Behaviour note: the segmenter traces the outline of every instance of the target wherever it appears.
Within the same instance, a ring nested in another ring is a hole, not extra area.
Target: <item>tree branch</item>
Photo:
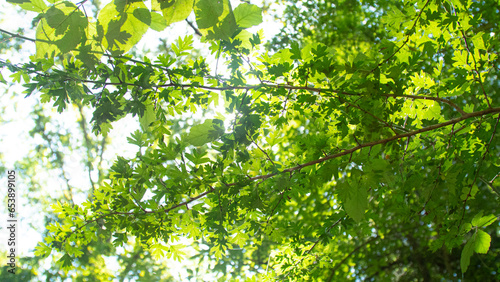
[[[304,90],[314,92],[333,93],[348,96],[363,96],[364,94],[343,91],[327,88],[323,88],[303,86],[297,86],[285,84],[280,84],[264,83],[255,85],[235,86],[224,86],[220,87],[216,86],[196,85],[192,84],[183,84],[169,83],[167,84],[151,85],[152,87],[161,88],[173,87],[176,88],[187,88],[194,87],[206,90],[226,91],[227,90],[253,90],[263,88],[282,88],[290,90]],[[390,94],[380,94],[381,97],[396,98],[406,98],[418,100],[418,99],[427,100],[431,100],[447,104],[463,115],[468,114],[458,106],[449,100],[437,97],[416,95]],[[106,83],[90,80],[76,80],[84,83],[101,84],[117,86],[138,86],[133,83],[128,83],[112,82]]]
[[[186,18],[185,20],[188,24],[194,31],[196,35],[201,36],[199,37],[203,36],[199,29],[190,21]]]
[[[12,38],[17,38],[32,42],[40,41],[45,42],[44,40],[39,40],[30,38],[17,34],[7,31],[3,29],[0,29],[0,32],[8,35]]]
[[[280,173],[284,173],[296,171],[306,167],[325,162],[332,159],[351,154],[364,148],[387,143],[393,141],[414,136],[419,134],[455,124],[468,119],[487,115],[495,113],[500,113],[500,108],[490,108],[485,110],[471,113],[448,121],[430,126],[417,130],[402,134],[399,134],[388,138],[362,144],[359,145],[336,154],[329,155],[325,157],[289,168],[282,171]],[[215,191],[215,188],[211,187],[211,188],[195,197],[190,198],[185,201],[167,208],[157,210],[143,211],[144,214],[163,212],[167,213],[182,206],[186,206],[190,203],[204,197],[209,194]],[[90,223],[111,215],[130,215],[135,213],[133,212],[113,212],[99,217],[98,217],[77,228],[73,233]],[[269,173],[271,174],[262,175],[249,178],[244,181],[249,181],[264,180],[278,175],[279,173]],[[238,181],[233,183],[225,184],[228,187],[240,184]]]
[[[372,147],[376,145],[383,144],[400,139],[413,136],[440,128],[455,124],[468,119],[478,117],[495,113],[500,113],[500,108],[490,108],[485,110],[471,113],[462,116],[445,122],[433,125],[413,131],[406,133],[395,135],[388,138],[362,144],[359,145],[350,149],[345,150],[339,153],[330,155],[319,159],[302,164],[283,170],[282,173],[286,172],[290,172],[302,169],[302,168],[324,162],[331,159],[337,158],[341,156],[347,155],[362,149],[366,147]],[[250,178],[251,181],[262,179],[266,179],[274,176],[279,173],[270,173],[272,174],[263,175]],[[237,185],[238,183],[227,184],[231,186]]]

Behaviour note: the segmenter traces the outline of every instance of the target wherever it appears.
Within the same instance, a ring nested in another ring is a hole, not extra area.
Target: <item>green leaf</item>
[[[19,5],[22,9],[39,13],[42,13],[47,7],[43,0],[8,0],[6,1],[10,3]]]
[[[234,15],[232,11],[229,11],[229,12],[224,19],[221,24],[218,25],[213,27],[213,35],[207,36],[208,39],[216,39],[229,40],[229,38],[232,38],[235,33],[237,29],[236,21]]]
[[[142,129],[144,130],[142,131],[149,131],[149,128],[150,124],[156,120],[156,114],[153,103],[148,103],[146,106],[146,108],[143,115],[139,117],[139,121]]]
[[[257,6],[252,4],[242,3],[235,8],[233,12],[236,21],[236,25],[240,28],[248,28],[255,25],[262,23],[262,14],[261,9]]]
[[[465,273],[470,263],[470,259],[473,254],[476,236],[474,235],[473,235],[466,244],[462,250],[460,262],[462,273]]]
[[[36,46],[37,51],[36,56],[38,58],[42,58],[46,56],[50,57],[55,55],[67,53],[75,49],[80,43],[85,34],[85,30],[88,25],[88,21],[84,14],[73,3],[65,1],[50,7],[43,15],[43,17],[38,24],[36,34],[37,41]]]
[[[237,28],[236,21],[229,0],[220,0],[216,1],[206,0],[200,0],[196,5],[195,13],[198,26],[201,32],[205,37],[206,39],[213,40],[223,40],[227,41],[235,35]]]
[[[148,24],[143,22],[148,20],[144,16],[144,9],[148,10],[143,2],[130,2],[126,0],[116,0],[113,2],[108,4],[99,12],[98,19],[100,26],[98,29],[99,35],[103,37],[103,44],[106,49],[124,53],[130,50],[142,37],[148,28]],[[135,11],[138,9],[142,9],[137,12]]]
[[[224,132],[223,124],[222,120],[216,119],[208,119],[202,124],[196,125],[192,127],[189,133],[185,138],[185,141],[192,145],[197,146],[201,146],[207,143],[214,141],[221,136]]]
[[[228,5],[225,0],[221,1],[222,0],[200,0],[196,2],[196,7],[195,11],[198,28],[203,29],[209,28],[216,25],[219,21],[219,17],[223,14],[224,10],[224,4]]]
[[[485,232],[481,230],[478,230],[476,239],[474,243],[474,251],[477,253],[482,254],[486,254],[488,251],[490,247],[491,239],[490,235]]]
[[[140,21],[149,26],[151,25],[151,12],[146,8],[137,8],[133,10],[133,16]]]
[[[164,17],[161,15],[155,12],[152,12],[151,15],[151,26],[150,24],[151,29],[155,30],[156,31],[163,31],[168,25],[168,24]]]
[[[471,222],[473,226],[478,227],[485,227],[490,225],[494,222],[495,222],[497,218],[495,215],[491,214],[487,216],[482,217],[482,212],[480,212],[473,218],[472,222]]]
[[[131,137],[127,137],[128,142],[135,145],[142,147],[147,144],[146,143],[144,140],[145,138],[145,134],[143,134],[140,130],[136,130],[135,132],[131,134]]]
[[[68,270],[72,268],[72,264],[73,260],[68,254],[64,254],[58,261],[58,262],[64,270]]]
[[[350,185],[343,187],[342,192],[338,194],[344,204],[344,208],[348,215],[352,218],[357,222],[361,221],[364,217],[365,210],[368,208],[368,196],[366,188],[360,187],[356,184],[357,185]]]
[[[160,0],[156,0],[152,3],[159,3],[159,7],[161,11],[166,22],[167,26],[173,23],[181,21],[185,19],[189,16],[193,9],[194,4],[194,0],[166,0],[162,1]]]
[[[37,246],[36,245],[34,254],[37,256],[41,256],[39,257],[45,258],[50,255],[50,254],[52,250],[48,245],[43,242],[39,242]]]
[[[172,44],[171,47],[174,52],[177,56],[181,56],[189,54],[189,53],[185,51],[188,51],[194,48],[192,46],[193,42],[193,35],[188,35],[190,36],[186,36],[183,38],[179,36],[177,40],[176,39],[176,44]]]

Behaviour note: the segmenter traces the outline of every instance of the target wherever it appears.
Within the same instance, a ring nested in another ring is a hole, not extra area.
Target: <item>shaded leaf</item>
[[[224,133],[223,124],[222,120],[214,119],[208,119],[202,124],[196,125],[192,127],[188,135],[186,136],[185,141],[192,145],[197,146],[201,146],[205,144],[213,141],[220,137]]]
[[[473,254],[474,250],[475,240],[476,239],[475,235],[471,237],[462,250],[460,262],[462,273],[466,272],[468,268],[470,263],[470,259]]]

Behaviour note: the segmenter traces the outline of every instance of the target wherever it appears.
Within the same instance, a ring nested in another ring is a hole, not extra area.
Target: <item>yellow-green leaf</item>
[[[490,246],[491,240],[491,239],[490,235],[485,232],[481,230],[478,230],[474,244],[474,251],[477,253],[482,254],[486,254],[488,251]]]
[[[100,12],[98,16],[98,20],[101,29],[98,30],[103,38],[103,44],[106,49],[123,53],[129,51],[142,37],[148,28],[148,24],[144,22],[144,9],[148,9],[143,2],[129,2],[125,0],[115,0],[115,1],[105,6]],[[135,11],[140,8],[142,10]]]
[[[257,6],[252,4],[242,3],[236,7],[233,11],[237,26],[241,28],[248,28],[252,26],[260,24],[262,21],[262,13],[261,9]]]
[[[19,5],[22,9],[39,13],[42,13],[47,7],[47,6],[43,0],[7,0],[7,2]]]
[[[471,222],[473,226],[479,227],[483,227],[488,226],[494,222],[495,222],[497,218],[495,215],[491,214],[487,216],[482,216],[482,212],[481,212],[475,216]]]
[[[50,247],[43,242],[39,242],[38,246],[35,247],[35,252],[33,253],[37,256],[40,256],[44,258],[46,258],[49,254],[50,256],[51,251],[52,251],[51,247]]]
[[[356,185],[352,185],[344,188],[341,198],[344,204],[344,208],[348,215],[352,218],[357,222],[361,221],[364,217],[364,213],[368,206],[368,196],[366,188]]]
[[[46,56],[51,57],[61,54],[67,53],[75,49],[80,43],[85,34],[85,30],[88,25],[88,21],[84,14],[72,2],[64,1],[51,6],[43,15],[43,17],[38,24],[36,34],[37,41],[36,44],[36,58],[42,58]]]
[[[154,0],[153,3],[153,7],[161,11],[165,20],[167,26],[173,23],[181,21],[187,18],[193,10],[194,0],[166,0],[162,1]]]
[[[151,29],[155,30],[156,31],[161,31],[165,29],[168,25],[166,19],[161,15],[155,12],[152,12],[151,15],[151,26],[150,24]]]

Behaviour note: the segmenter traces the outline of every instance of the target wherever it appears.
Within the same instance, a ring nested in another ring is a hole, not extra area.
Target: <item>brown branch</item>
[[[171,207],[156,211],[149,211],[146,213],[150,213],[163,212],[168,213],[168,212],[173,210],[182,206],[186,206],[192,202],[199,199],[204,197],[209,194],[215,191],[215,188],[212,188],[202,193],[195,197],[191,198],[190,198],[184,202],[182,202]]]
[[[497,179],[499,175],[500,177],[500,172],[492,178],[493,179],[488,182],[491,184],[493,184],[496,179],[496,177]]]
[[[500,108],[491,108],[486,110],[470,113],[451,120],[406,133],[393,136],[388,138],[359,145],[350,149],[345,150],[339,153],[330,155],[316,160],[305,163],[283,170],[281,173],[291,172],[329,160],[353,153],[366,147],[374,147],[372,146],[383,144],[400,139],[414,136],[426,132],[458,123],[468,119],[496,113],[500,113]],[[213,187],[209,190],[202,193],[195,197],[166,209],[162,211],[167,212],[188,204],[207,195],[215,190]],[[277,175],[278,173],[269,174],[257,176],[247,179],[246,181],[264,180]],[[229,187],[238,185],[239,182],[224,184]],[[147,213],[153,213],[157,211],[150,211]]]
[[[359,145],[350,149],[345,150],[339,153],[330,155],[325,157],[289,168],[282,171],[281,173],[292,172],[310,166],[353,153],[366,147],[374,147],[372,146],[383,144],[403,138],[414,136],[419,134],[458,123],[467,119],[488,115],[494,113],[500,113],[500,108],[490,108],[485,110],[471,113],[451,120],[406,133],[393,136],[388,138]],[[145,211],[142,212],[145,214],[149,214],[161,212],[167,213],[182,206],[186,206],[192,202],[204,197],[217,189],[212,188],[194,197],[190,198],[185,201],[164,209]],[[74,230],[70,234],[66,236],[65,241],[74,233],[80,230],[87,225],[93,222],[96,222],[103,218],[114,215],[132,215],[136,212],[114,212],[102,215],[87,222]],[[273,177],[279,173],[272,173],[270,174],[257,176],[247,179],[246,181],[264,180]],[[237,185],[240,183],[238,182],[228,184],[224,184],[229,187]],[[497,125],[500,118],[500,114],[497,120]],[[483,159],[486,158],[484,154]],[[493,137],[493,133],[490,143]],[[363,244],[366,244],[368,241]]]
[[[339,153],[331,155],[312,161],[289,168],[282,171],[282,173],[287,172],[292,172],[303,168],[309,166],[324,162],[328,160],[336,158],[353,153],[366,147],[374,147],[372,146],[383,144],[400,139],[413,136],[440,128],[455,124],[470,118],[479,117],[490,114],[496,113],[500,113],[500,108],[491,108],[486,110],[470,113],[462,116],[448,121],[430,126],[406,133],[396,135],[388,138],[366,143],[356,146],[350,149],[345,150]],[[271,174],[263,175],[250,178],[251,181],[262,179],[266,179],[274,176],[278,173],[273,173]],[[237,185],[238,183],[227,184],[231,186]]]
[[[492,184],[493,183],[491,183],[485,179],[481,177],[480,176],[480,180],[488,186],[494,194],[496,194],[497,197],[500,197],[500,194]]]

